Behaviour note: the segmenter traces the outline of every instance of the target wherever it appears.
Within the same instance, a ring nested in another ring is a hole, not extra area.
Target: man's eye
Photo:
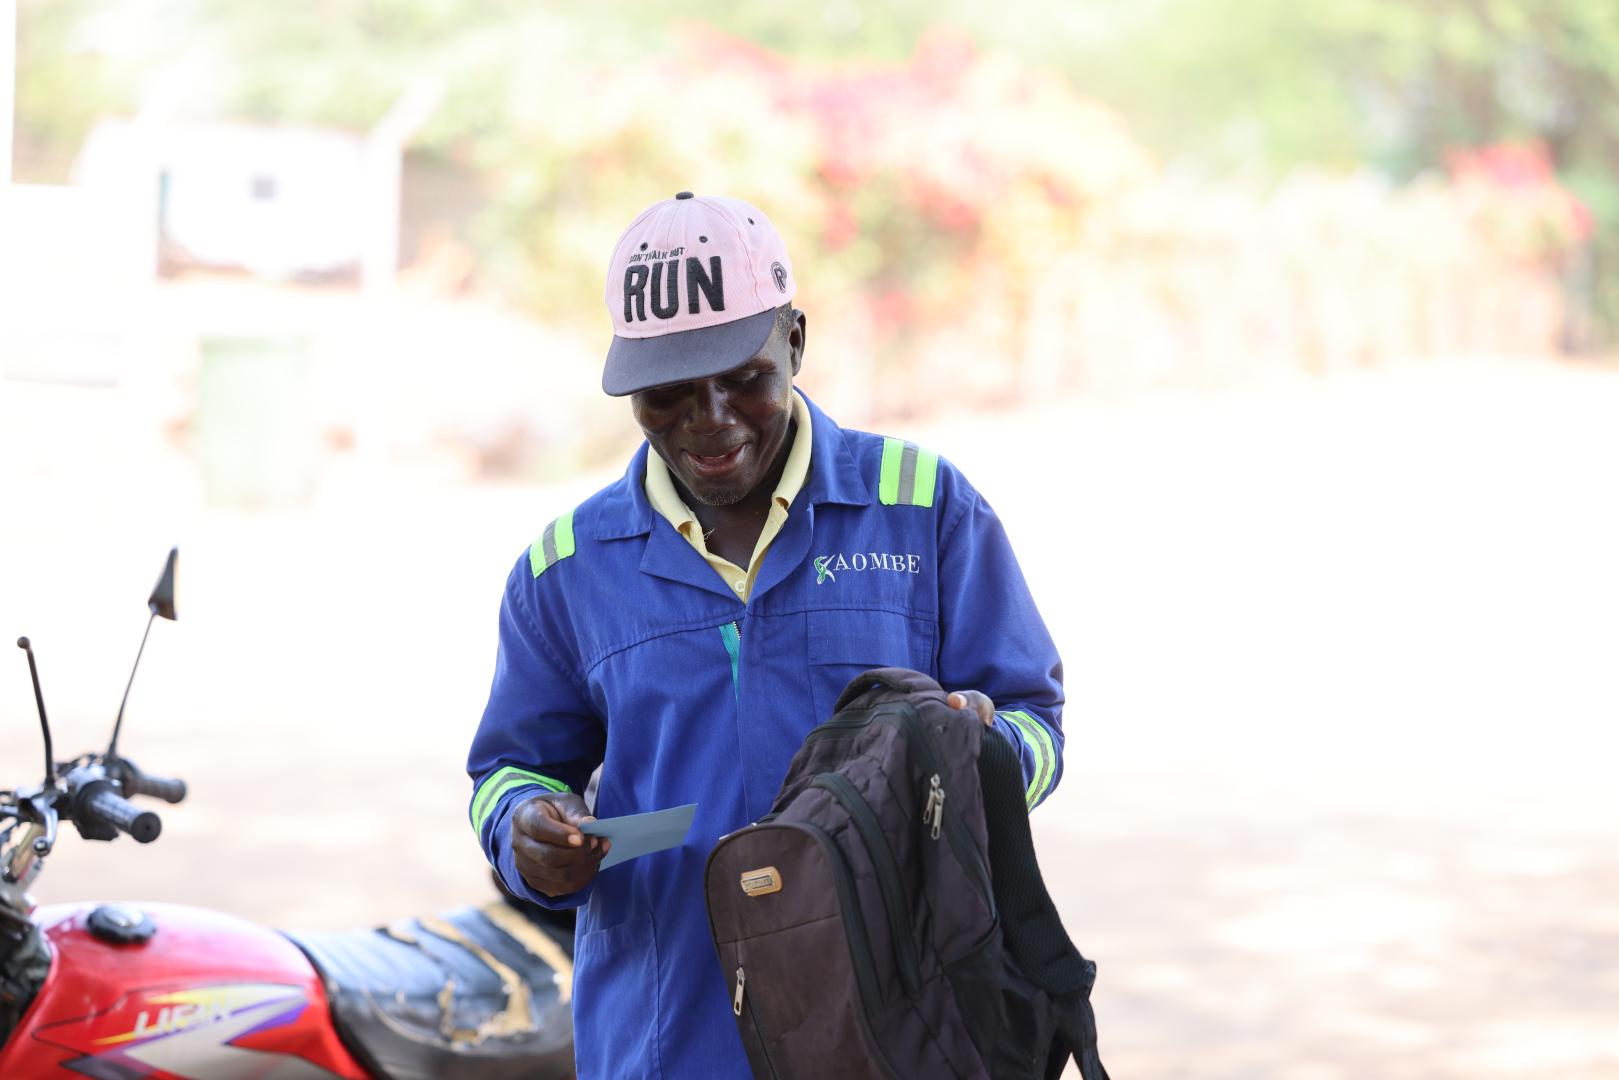
[[[746,371],[727,377],[727,381],[732,385],[737,386],[745,386],[757,381],[761,373],[756,371]]]

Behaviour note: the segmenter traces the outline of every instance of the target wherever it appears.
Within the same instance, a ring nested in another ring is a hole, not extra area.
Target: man
[[[791,387],[805,354],[806,316],[791,306],[796,284],[783,243],[763,213],[741,200],[681,193],[646,210],[623,232],[610,265],[606,299],[616,328],[602,379],[608,395],[626,396],[647,439],[622,478],[549,524],[511,572],[502,603],[496,671],[488,705],[471,749],[472,821],[488,857],[512,891],[552,908],[579,907],[573,993],[577,1064],[580,1077],[745,1078],[749,1073],[705,916],[703,863],[716,838],[766,815],[791,756],[849,679],[868,667],[903,666],[930,673],[1020,751],[1031,806],[1051,791],[1061,774],[1061,664],[994,513],[955,468],[905,442],[842,429]],[[593,814],[581,796],[596,766],[602,769],[594,813],[604,818],[696,803],[694,823],[684,845],[597,871],[607,846],[578,830]]]

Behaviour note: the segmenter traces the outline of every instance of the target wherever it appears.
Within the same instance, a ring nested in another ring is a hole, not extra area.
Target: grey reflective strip
[[[897,502],[901,505],[915,505],[916,474],[919,452],[919,448],[915,443],[906,442],[903,447],[900,466]]]
[[[1028,713],[1020,710],[1001,711],[997,714],[1021,732],[1035,760],[1034,775],[1027,786],[1026,801],[1031,810],[1047,793],[1055,778],[1056,764],[1056,751],[1050,733],[1043,724]]]
[[[557,523],[554,519],[546,528],[542,536],[542,552],[545,567],[548,568],[557,561],[556,537],[556,529]]]
[[[484,823],[500,801],[507,793],[521,787],[537,785],[553,792],[565,793],[570,790],[567,785],[555,779],[507,765],[487,777],[476,789],[469,811],[469,817],[475,830],[480,831]]]

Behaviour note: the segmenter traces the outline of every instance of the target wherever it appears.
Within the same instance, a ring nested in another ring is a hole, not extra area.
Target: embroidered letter
[[[673,317],[679,310],[678,261],[658,262],[653,268],[651,278],[651,305],[653,315],[661,320]],[[666,283],[668,290],[668,301],[666,305],[663,300],[663,288]]]
[[[699,290],[707,300],[712,311],[719,312],[725,309],[722,267],[720,256],[712,256],[709,263],[711,272],[705,273],[698,258],[686,257],[686,270],[689,314],[696,315],[700,311]]]
[[[644,321],[647,317],[646,312],[645,291],[649,273],[648,268],[641,264],[633,264],[626,268],[624,284],[624,318],[627,323],[639,320]],[[634,301],[634,312],[632,315],[632,296]]]

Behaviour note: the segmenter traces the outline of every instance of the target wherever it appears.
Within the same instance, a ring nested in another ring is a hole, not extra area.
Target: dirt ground
[[[1042,863],[1073,937],[1101,968],[1095,998],[1105,1059],[1116,1078],[1619,1077],[1619,793],[1619,371],[1551,361],[1424,365],[1234,390],[1062,403],[1018,412],[944,416],[898,428],[960,463],[1002,514],[1067,663],[1066,774],[1034,821]],[[35,890],[41,902],[87,898],[182,900],[293,928],[362,925],[486,897],[486,871],[468,826],[462,758],[488,688],[498,594],[507,569],[540,527],[606,478],[553,487],[463,487],[412,474],[334,469],[314,504],[297,512],[231,513],[205,509],[191,468],[133,425],[116,390],[0,386],[0,631],[33,636],[61,756],[104,744],[145,618],[143,602],[171,542],[181,544],[178,624],[157,624],[129,704],[123,748],[147,769],[185,776],[193,792],[150,847],[64,840]],[[19,651],[0,667],[0,783],[34,781],[41,761],[25,662]]]

